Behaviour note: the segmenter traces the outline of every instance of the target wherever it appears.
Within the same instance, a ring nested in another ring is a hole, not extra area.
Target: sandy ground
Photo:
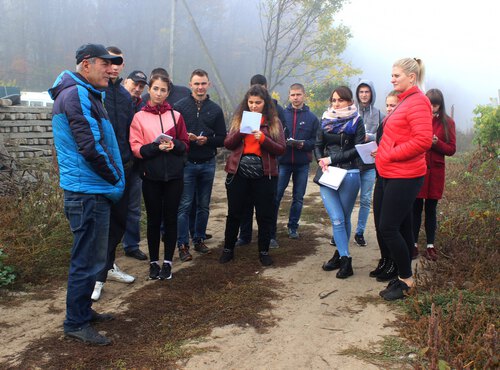
[[[333,249],[328,243],[331,233],[331,227],[317,226],[323,238],[318,238],[319,250],[295,265],[284,268],[269,268],[264,271],[265,275],[283,282],[284,286],[280,292],[282,297],[271,311],[263,313],[278,319],[278,324],[263,334],[256,333],[254,329],[231,326],[215,329],[205,342],[188,345],[212,348],[179,365],[188,369],[368,369],[377,367],[352,357],[340,355],[339,352],[352,346],[365,349],[373,348],[386,335],[395,334],[394,329],[386,325],[396,318],[394,312],[380,299],[366,305],[361,304],[356,297],[369,296],[375,297],[384,286],[368,276],[369,271],[375,267],[378,260],[378,251],[371,215],[365,235],[368,246],[363,248],[351,243],[350,251],[353,258],[354,276],[345,280],[335,279],[335,272],[324,272],[321,268],[322,263],[332,257]],[[38,300],[24,299],[10,307],[0,306],[0,367],[15,366],[17,356],[29,344],[49,334],[61,332],[65,309],[65,286],[55,292],[52,299]],[[99,312],[121,312],[127,309],[127,295],[144,286],[148,267],[147,263],[122,256],[117,259],[117,264],[125,271],[137,277],[133,284],[127,285],[115,282],[107,282],[101,300],[93,306]],[[215,237],[206,244],[215,247],[223,239],[226,204],[215,203],[212,207],[208,229]],[[322,207],[317,185],[310,182],[306,202],[307,207]],[[217,173],[214,194],[219,198],[225,199],[224,173]],[[175,260],[173,273],[183,266]],[[357,205],[351,219],[357,221]],[[146,251],[145,240],[141,248]],[[327,297],[320,297],[331,292]]]

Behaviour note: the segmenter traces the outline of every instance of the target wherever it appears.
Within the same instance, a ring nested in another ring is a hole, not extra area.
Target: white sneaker
[[[95,285],[91,298],[94,301],[98,301],[100,297],[104,284],[104,282],[102,282],[96,281]]]
[[[131,283],[135,281],[135,277],[131,276],[120,270],[116,264],[114,264],[112,269],[109,270],[107,276],[108,279],[120,282],[127,283]]]

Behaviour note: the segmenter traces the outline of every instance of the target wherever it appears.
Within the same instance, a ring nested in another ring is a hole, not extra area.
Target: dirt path
[[[335,279],[335,272],[325,272],[321,270],[321,264],[332,256],[333,248],[327,244],[332,231],[330,227],[317,226],[325,237],[317,239],[320,246],[317,253],[309,256],[295,265],[284,268],[270,268],[265,270],[265,275],[285,283],[281,293],[283,298],[275,303],[275,308],[265,314],[279,319],[278,325],[270,329],[268,333],[258,334],[254,329],[231,326],[215,329],[207,340],[192,346],[213,348],[179,365],[189,369],[212,368],[235,369],[284,369],[297,368],[320,369],[368,369],[377,367],[352,357],[342,356],[338,352],[352,346],[367,349],[372,347],[386,335],[394,334],[393,329],[385,325],[395,319],[394,313],[380,300],[364,305],[359,302],[357,297],[376,296],[384,285],[368,277],[368,273],[376,264],[379,255],[371,216],[365,235],[368,245],[365,249],[351,244],[350,252],[353,257],[354,276],[344,280]],[[65,308],[65,286],[56,291],[51,299],[30,300],[28,296],[10,307],[0,306],[0,367],[15,366],[17,356],[29,344],[45,336],[61,331]],[[137,277],[136,282],[130,285],[113,282],[107,283],[101,300],[94,305],[97,311],[121,312],[127,309],[127,296],[144,286],[148,267],[147,263],[122,256],[117,259],[117,264],[125,271]],[[215,235],[208,245],[216,247],[223,238],[226,204],[212,204],[209,231]],[[309,198],[305,201],[308,207],[322,207],[317,186],[311,182],[308,187]],[[224,199],[224,175],[221,171],[216,177],[214,195]],[[182,265],[174,260],[174,274]],[[351,219],[357,220],[357,206]],[[323,299],[319,296],[329,292],[333,292]],[[147,250],[144,240],[141,249]]]

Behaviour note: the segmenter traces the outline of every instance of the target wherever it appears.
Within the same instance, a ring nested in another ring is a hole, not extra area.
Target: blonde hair
[[[414,73],[416,77],[416,82],[420,89],[424,91],[424,82],[425,68],[422,60],[418,58],[404,58],[398,60],[394,62],[393,67],[400,67],[405,73],[407,75]]]

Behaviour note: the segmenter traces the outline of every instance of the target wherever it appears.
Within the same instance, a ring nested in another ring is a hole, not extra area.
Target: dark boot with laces
[[[259,259],[262,265],[265,266],[269,266],[273,264],[273,261],[271,257],[267,251],[260,251],[259,254]]]
[[[326,271],[332,271],[340,268],[340,256],[338,250],[336,250],[333,256],[329,261],[324,263],[322,267],[323,270]]]
[[[398,275],[398,270],[396,264],[391,259],[386,265],[384,269],[376,278],[377,281],[382,282],[389,281],[397,277]]]
[[[389,260],[390,259],[382,257],[384,258],[379,259],[378,265],[375,270],[371,271],[369,274],[370,277],[374,277],[375,278],[379,276],[382,272],[387,264],[389,263]]]
[[[340,279],[344,279],[348,277],[353,275],[352,262],[352,257],[351,257],[344,256],[340,257],[340,266],[339,270],[336,275],[336,277]]]

